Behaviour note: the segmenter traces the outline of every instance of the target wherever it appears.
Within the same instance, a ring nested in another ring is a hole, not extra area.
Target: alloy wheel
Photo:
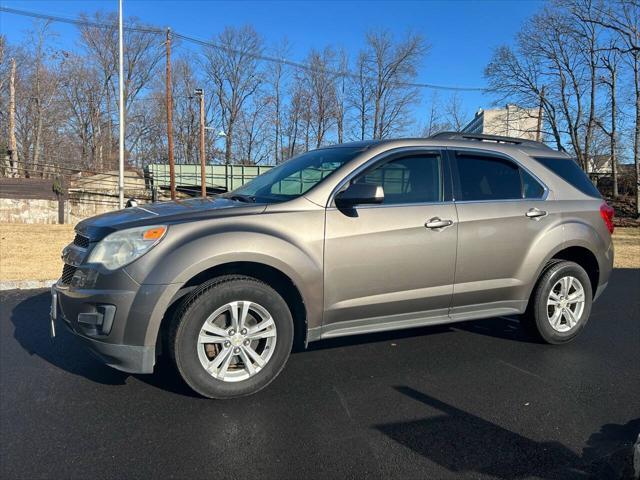
[[[249,301],[232,301],[215,310],[205,321],[200,330],[197,342],[197,352],[200,362],[205,370],[216,379],[228,382],[239,382],[254,376],[263,369],[273,355],[277,338],[277,331],[275,322],[267,310],[259,304]]]
[[[548,320],[553,329],[562,333],[567,332],[574,328],[580,320],[585,306],[585,292],[582,283],[576,278],[572,276],[566,276],[561,278],[554,284],[549,293],[547,301],[547,314]]]

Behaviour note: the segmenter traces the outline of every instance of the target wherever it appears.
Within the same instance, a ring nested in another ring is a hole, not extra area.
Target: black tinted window
[[[401,158],[383,164],[368,171],[356,179],[355,183],[363,183],[381,185],[384,190],[384,204],[420,203],[429,202],[436,202],[442,200],[442,186],[440,168],[440,157],[435,155],[426,156],[422,155]]]
[[[521,181],[519,167],[512,162],[504,159],[469,155],[458,155],[457,162],[460,185],[460,200],[465,201],[516,199],[521,199]]]
[[[536,160],[586,195],[592,196],[597,198],[601,197],[600,193],[577,163],[571,159],[553,158],[536,158]]]
[[[521,170],[522,178],[523,197],[528,199],[532,199],[541,198],[544,193],[544,188],[534,177],[524,170]]]

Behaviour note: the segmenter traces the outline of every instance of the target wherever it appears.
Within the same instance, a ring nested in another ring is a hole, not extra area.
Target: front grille
[[[65,264],[63,268],[61,279],[61,283],[66,284],[70,284],[73,276],[77,269],[78,268],[68,264]]]
[[[73,241],[74,245],[78,246],[82,248],[88,248],[90,241],[90,239],[82,235],[78,234],[77,233]]]

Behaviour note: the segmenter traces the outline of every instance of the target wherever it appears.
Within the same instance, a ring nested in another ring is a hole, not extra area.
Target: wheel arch
[[[156,352],[159,353],[165,351],[169,324],[183,300],[187,298],[190,292],[205,282],[224,275],[245,275],[262,281],[273,288],[286,302],[291,312],[294,324],[294,350],[306,348],[308,325],[308,315],[307,306],[302,291],[295,280],[281,269],[263,261],[243,261],[220,262],[193,275],[181,285],[169,301],[155,332]]]

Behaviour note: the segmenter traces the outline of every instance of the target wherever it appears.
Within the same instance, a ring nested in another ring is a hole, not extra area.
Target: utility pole
[[[205,114],[204,89],[199,88],[195,90],[195,94],[199,99],[200,127],[200,153],[201,175],[201,196],[205,199],[207,195],[206,186],[206,179],[205,164],[206,160],[205,147]]]
[[[175,170],[173,147],[172,112],[173,108],[172,97],[171,68],[171,41],[170,30],[168,27],[166,35],[166,92],[167,114],[167,125],[168,147],[169,172],[170,178],[170,191],[171,199],[176,200]]]
[[[124,97],[124,75],[123,42],[123,25],[122,4],[122,0],[119,0],[119,78],[118,82],[119,86],[119,173],[118,182],[119,204],[120,209],[124,209],[124,138],[125,126]]]
[[[17,144],[15,132],[15,113],[16,109],[15,94],[16,61],[14,57],[10,61],[11,67],[9,85],[9,117],[8,121],[9,133],[9,148],[10,160],[8,176],[13,177],[17,176],[18,159],[17,152]]]
[[[543,108],[545,92],[545,88],[543,85],[540,92],[540,100],[538,112],[537,125],[536,141],[540,142],[542,139],[542,128],[543,112]]]

